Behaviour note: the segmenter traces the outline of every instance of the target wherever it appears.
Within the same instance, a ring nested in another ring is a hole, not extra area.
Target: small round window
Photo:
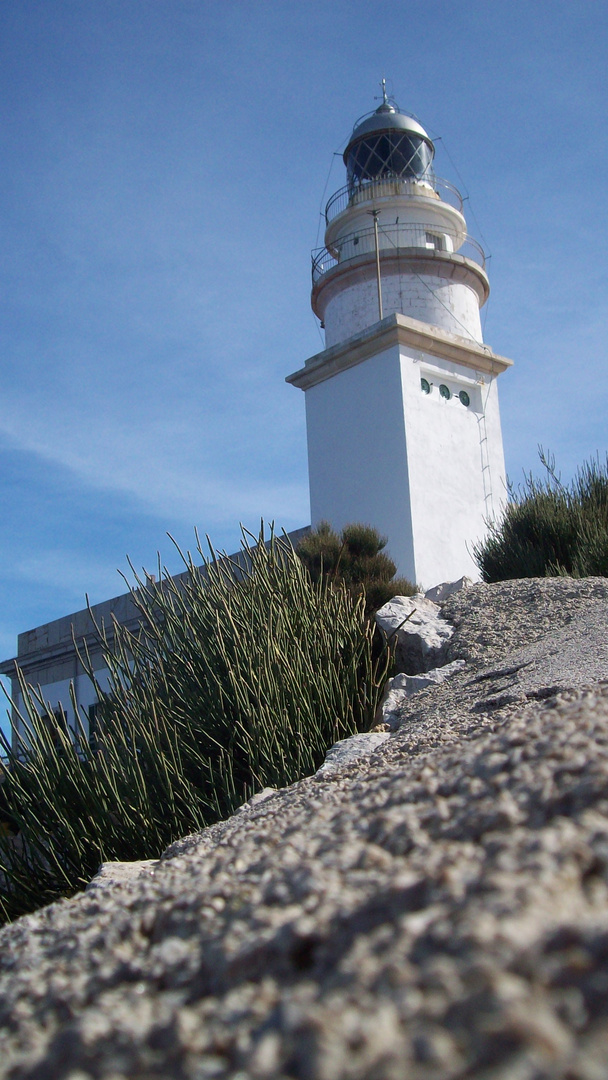
[[[421,389],[424,394],[430,394],[431,388],[431,384],[424,376],[421,380]]]
[[[459,397],[460,401],[465,407],[469,407],[470,403],[470,395],[464,390],[459,391]]]
[[[450,400],[452,396],[451,392],[448,386],[442,383],[439,388],[440,395],[446,400]]]

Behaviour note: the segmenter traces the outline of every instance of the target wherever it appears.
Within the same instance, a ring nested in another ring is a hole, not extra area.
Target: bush
[[[344,585],[353,597],[364,596],[368,615],[377,610],[395,595],[412,595],[417,591],[415,585],[403,578],[395,578],[396,565],[384,550],[387,540],[374,527],[357,523],[346,525],[338,535],[327,522],[322,522],[297,544],[296,551],[308,569],[313,581],[324,579],[331,583]]]
[[[17,752],[4,744],[9,760],[3,788],[8,811],[21,829],[16,842],[0,835],[0,869],[4,878],[0,902],[5,919],[81,889],[103,861],[156,858],[171,841],[227,816],[246,799],[265,786],[281,787],[317,770],[330,744],[371,725],[392,658],[387,649],[378,661],[372,651],[373,630],[365,616],[363,600],[321,578],[315,584],[287,539],[261,537],[254,547],[245,540],[239,562],[213,556],[199,570],[188,555],[184,580],[139,581],[131,593],[141,616],[141,630],[136,636],[121,626],[97,629],[111,680],[108,694],[97,683],[99,722],[95,744],[89,743],[82,725],[72,734],[46,710],[43,699],[23,685],[25,706]]]
[[[584,463],[569,486],[563,484],[555,472],[555,461],[540,450],[540,459],[545,469],[545,478],[538,480],[529,475],[522,490],[512,497],[500,522],[492,526],[486,539],[473,550],[483,579],[488,582],[527,577],[567,575],[575,577],[592,576],[608,576],[608,457],[603,464],[596,460]]]

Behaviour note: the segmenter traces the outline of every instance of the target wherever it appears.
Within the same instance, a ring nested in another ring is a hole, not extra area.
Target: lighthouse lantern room
[[[464,575],[479,577],[472,550],[505,503],[506,487],[496,379],[512,363],[483,344],[479,310],[490,295],[483,249],[468,236],[460,192],[433,173],[434,144],[420,123],[387,98],[384,82],[382,105],[355,125],[344,154],[347,182],[326,204],[325,246],[312,254],[312,307],[325,331],[325,348],[286,380],[305,391],[312,524],[328,520],[336,530],[353,521],[369,523],[388,536],[388,548],[401,574],[426,588]]]

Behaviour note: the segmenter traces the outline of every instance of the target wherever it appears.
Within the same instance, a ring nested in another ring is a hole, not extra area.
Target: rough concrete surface
[[[447,664],[419,675],[409,675],[405,673],[400,673],[387,681],[384,694],[376,713],[374,730],[381,724],[383,730],[396,730],[402,723],[402,709],[406,698],[410,697],[431,686],[442,683],[456,674],[466,665],[466,660],[456,659]]]
[[[368,756],[380,747],[389,737],[389,731],[383,732],[372,731],[355,735],[340,741],[328,749],[325,760],[317,772],[317,776],[340,770],[347,764]]]
[[[86,891],[90,892],[115,886],[133,880],[143,874],[154,872],[157,864],[157,860],[143,860],[130,862],[119,861],[104,863],[88,885]]]
[[[608,1074],[608,683],[608,581],[559,579],[473,587],[448,599],[443,610],[456,627],[448,658],[466,658],[466,667],[446,683],[422,691],[404,703],[401,728],[370,755],[255,801],[225,823],[172,845],[158,864],[128,881],[94,890],[26,917],[0,932],[0,1075],[31,1080],[176,1077],[276,1080],[604,1080]]]

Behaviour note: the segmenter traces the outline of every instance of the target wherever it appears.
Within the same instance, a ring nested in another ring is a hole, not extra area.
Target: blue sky
[[[435,1],[264,3],[203,0],[4,0],[0,6],[0,362],[2,367],[0,425],[0,653],[13,655],[18,632],[81,608],[87,591],[94,602],[123,591],[117,568],[155,565],[157,549],[172,570],[180,567],[166,532],[189,548],[195,525],[221,548],[237,548],[240,520],[255,530],[261,516],[289,529],[309,521],[303,394],[283,381],[323,344],[309,305],[309,251],[317,241],[319,210],[331,165],[325,198],[344,183],[340,151],[356,119],[373,107],[383,73],[400,107],[415,113],[437,141],[437,172],[466,190],[469,230],[489,248],[492,292],[485,317],[485,339],[516,364],[501,380],[502,421],[508,472],[515,481],[536,464],[537,443],[553,451],[565,477],[586,457],[606,450],[608,272],[606,233],[608,8],[604,3]]]

